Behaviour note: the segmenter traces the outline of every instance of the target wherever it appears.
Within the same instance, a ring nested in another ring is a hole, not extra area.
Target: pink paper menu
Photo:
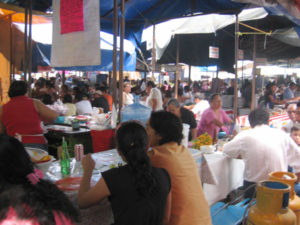
[[[60,3],[60,10],[61,34],[65,34],[74,32],[83,31],[84,29],[84,23],[83,4],[83,0],[61,0]]]

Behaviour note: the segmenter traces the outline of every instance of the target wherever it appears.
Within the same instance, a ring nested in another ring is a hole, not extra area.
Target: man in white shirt
[[[152,110],[152,111],[156,111],[164,109],[163,108],[163,104],[161,92],[156,86],[153,81],[148,81],[146,84],[146,92],[148,96],[146,100],[146,105],[153,109]]]
[[[297,105],[295,104],[290,104],[287,108],[287,113],[289,117],[290,120],[281,128],[288,133],[292,132],[291,131],[291,129],[296,123],[296,111]]]
[[[223,150],[224,154],[232,158],[239,158],[243,159],[245,163],[244,180],[244,184],[243,188],[245,189],[251,185],[263,180],[267,180],[269,173],[276,171],[287,171],[289,164],[293,169],[296,174],[300,172],[300,150],[295,142],[291,138],[289,135],[280,129],[272,128],[268,127],[269,117],[268,112],[263,109],[254,109],[249,115],[249,121],[252,129],[240,132],[231,142],[224,145]],[[253,197],[254,187],[245,192],[245,197]]]
[[[208,108],[210,107],[209,103],[208,101],[204,99],[204,94],[202,93],[196,93],[194,96],[194,100],[196,104],[194,106],[191,110],[196,116],[196,120],[199,121],[200,121],[202,113]]]

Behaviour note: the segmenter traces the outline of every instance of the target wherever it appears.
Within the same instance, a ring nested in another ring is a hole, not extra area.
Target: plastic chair
[[[228,205],[223,202],[218,202],[213,205],[210,207],[210,211],[212,219],[212,224],[215,225],[236,225],[240,224],[243,220],[244,215],[246,208],[247,208],[249,199],[246,199],[234,205]]]
[[[112,149],[113,148],[115,147],[115,129],[109,129],[105,130],[90,130],[92,139],[93,151],[94,153]]]

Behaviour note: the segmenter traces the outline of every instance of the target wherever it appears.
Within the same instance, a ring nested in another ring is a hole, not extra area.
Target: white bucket
[[[190,125],[188,124],[183,123],[183,131],[182,129],[183,138],[181,142],[181,145],[186,146],[184,147],[188,148],[188,141],[189,135]]]

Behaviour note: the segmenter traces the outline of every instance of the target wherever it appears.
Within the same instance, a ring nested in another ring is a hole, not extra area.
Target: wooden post
[[[13,79],[12,75],[13,73],[13,49],[12,51],[13,47],[13,45],[12,41],[13,43],[12,26],[12,17],[10,14],[9,18],[10,26],[10,83]]]
[[[112,94],[113,98],[113,102],[116,108],[117,108],[117,45],[118,27],[118,0],[114,0],[114,8],[113,27],[113,90]]]
[[[251,105],[250,107],[251,111],[254,110],[255,106],[256,99],[255,96],[256,77],[256,55],[257,41],[257,37],[255,34],[253,38],[254,39],[253,42],[253,62],[252,79],[252,84],[251,101]]]
[[[153,39],[152,54],[152,79],[154,79],[154,76],[156,64],[156,48],[155,50],[156,41],[155,34],[156,36],[155,31],[155,25],[153,25]]]
[[[180,43],[179,36],[178,34],[176,45],[176,65],[175,80],[175,91],[174,96],[177,100],[178,96],[178,84],[179,68],[179,51]]]
[[[237,117],[238,105],[238,92],[237,88],[238,74],[238,63],[239,45],[239,23],[238,14],[236,14],[235,32],[235,75],[234,92],[234,119],[233,121],[235,122]]]
[[[124,11],[125,5],[125,0],[121,0],[121,9],[120,28],[120,47],[119,66],[119,120],[120,122],[122,121],[121,114],[122,116],[121,112],[123,103],[123,70],[124,52],[124,44],[125,26],[125,15]]]

